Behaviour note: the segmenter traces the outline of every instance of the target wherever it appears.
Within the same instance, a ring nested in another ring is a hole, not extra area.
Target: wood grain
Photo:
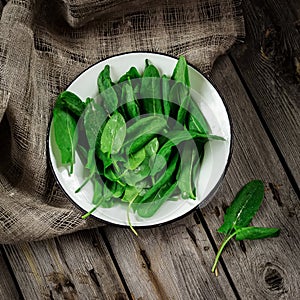
[[[251,179],[258,178],[264,181],[266,189],[263,205],[253,220],[253,226],[281,227],[281,233],[279,238],[230,243],[223,255],[226,266],[235,285],[242,299],[272,299],[276,298],[285,299],[297,298],[300,293],[299,275],[300,265],[298,250],[300,246],[300,203],[272,146],[262,126],[228,57],[224,56],[218,61],[213,70],[211,78],[217,87],[221,90],[232,119],[234,138],[232,158],[229,169],[221,189],[217,194],[214,200],[206,207],[202,211],[213,238],[220,244],[223,236],[215,231],[223,222],[224,211],[240,188]]]
[[[300,3],[296,0],[244,0],[244,8],[247,30],[247,39],[245,45],[237,45],[230,55],[219,58],[210,77],[222,94],[232,117],[234,140],[232,160],[223,184],[211,203],[205,208],[171,224],[155,228],[138,230],[140,237],[135,237],[129,229],[108,226],[102,229],[82,232],[42,242],[3,246],[22,293],[25,299],[189,299],[233,299],[237,297],[244,299],[298,299],[300,292],[299,276],[300,220],[299,200],[276,152],[280,153],[295,180],[299,186],[299,131],[299,86],[297,68],[297,60],[299,56],[299,29]],[[219,265],[219,278],[209,272],[215,255],[214,244],[220,244],[223,236],[215,231],[222,224],[224,212],[238,190],[248,181],[254,178],[264,179],[266,190],[263,205],[253,221],[253,225],[282,228],[279,238],[253,241],[231,242],[222,255],[226,270]],[[17,299],[19,295],[0,251],[0,299]],[[125,285],[131,293],[126,292]]]
[[[212,274],[210,270],[214,255],[214,252],[209,240],[202,226],[199,222],[198,217],[192,214],[176,222],[160,227],[145,229],[138,229],[139,236],[137,237],[128,229],[112,227],[107,227],[103,229],[111,245],[114,254],[134,299],[225,299],[234,299],[235,296],[221,267],[220,272],[223,276],[217,278]]]
[[[54,239],[31,243],[23,243],[15,245],[4,246],[23,295],[25,299],[115,299],[119,300],[128,298],[125,290],[120,279],[103,240],[97,231],[91,230],[69,235]]]
[[[245,83],[253,97],[259,111],[284,158],[291,173],[299,187],[300,183],[300,69],[300,1],[295,1],[277,0],[269,0],[265,1],[253,0],[244,0],[243,7],[247,33],[246,43],[243,45],[237,45],[231,53],[235,63],[236,64]]]
[[[300,247],[299,202],[291,185],[248,97],[228,57],[223,57],[215,66],[211,77],[222,93],[233,119],[234,141],[234,150],[231,165],[222,188],[210,205],[203,210],[205,220],[215,241],[219,244],[222,236],[215,232],[222,222],[225,207],[229,204],[238,190],[249,180],[255,178],[262,178],[266,185],[266,198],[261,210],[256,216],[254,224],[258,226],[280,227],[282,230],[280,238],[231,244],[224,254],[224,261],[240,297],[244,299],[273,299],[278,296],[284,299],[295,297],[300,291],[298,279],[295,275],[300,266],[294,251]],[[210,295],[211,299],[217,299],[221,296],[211,290],[211,286],[216,284],[210,270],[214,254],[202,226],[195,226],[191,216],[175,223],[157,228],[139,230],[139,237],[135,238],[128,230],[108,227],[104,229],[127,283],[135,297],[145,297],[145,294],[153,295],[151,299],[158,299],[165,295],[171,299],[197,297],[201,299]],[[188,254],[195,245],[195,240],[201,250],[194,253],[192,262]],[[223,290],[227,283],[223,281],[226,276],[221,270],[221,276],[217,279]],[[200,291],[192,282],[201,275],[198,284]],[[184,254],[182,260],[176,260],[178,252]],[[132,269],[139,276],[133,277],[129,276]],[[227,294],[220,297],[231,299],[233,294]],[[194,228],[186,232],[183,228]],[[202,251],[209,246],[210,251]],[[145,270],[141,269],[139,264],[143,266]],[[189,285],[183,284],[189,280]]]
[[[17,289],[9,271],[4,259],[3,255],[3,251],[0,247],[0,268],[1,272],[0,279],[0,299],[19,299],[20,297]]]

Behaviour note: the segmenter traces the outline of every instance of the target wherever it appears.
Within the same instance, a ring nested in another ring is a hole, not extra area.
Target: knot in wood
[[[269,263],[268,263],[264,272],[264,279],[270,291],[279,291],[283,290],[284,284],[284,280],[280,272],[276,266]]]

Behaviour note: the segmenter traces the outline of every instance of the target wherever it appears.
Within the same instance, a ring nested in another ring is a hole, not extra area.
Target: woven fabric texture
[[[243,19],[240,9],[240,2],[231,0],[162,0],[158,1],[98,0],[10,0],[4,7],[0,6],[0,141],[0,243],[8,243],[44,239],[86,228],[101,226],[101,222],[91,219],[85,221],[80,218],[82,213],[66,197],[55,181],[48,163],[47,152],[47,131],[56,97],[81,72],[92,64],[109,56],[124,52],[145,50],[170,54],[174,56],[184,55],[188,61],[204,72],[209,71],[216,58],[244,35]]]

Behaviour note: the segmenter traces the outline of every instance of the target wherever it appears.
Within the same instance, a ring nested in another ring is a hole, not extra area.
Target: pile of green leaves
[[[219,259],[224,248],[229,241],[234,237],[237,241],[246,240],[246,239],[251,240],[273,237],[277,237],[281,229],[275,228],[258,227],[250,226],[249,225],[252,219],[260,207],[264,196],[264,186],[261,180],[253,180],[248,183],[240,190],[231,204],[227,209],[224,218],[224,223],[218,230],[219,233],[225,234],[225,237],[218,251],[212,268],[212,272],[216,272]]]
[[[147,60],[142,75],[135,67],[131,67],[117,82],[112,82],[110,75],[110,66],[106,65],[99,75],[97,80],[99,95],[96,100],[89,98],[84,102],[77,96],[69,91],[65,91],[60,94],[55,105],[53,116],[55,139],[61,155],[61,163],[70,165],[69,173],[72,174],[76,148],[85,163],[85,167],[89,174],[86,179],[75,192],[79,192],[88,181],[92,181],[94,186],[93,209],[82,217],[86,218],[98,207],[110,207],[121,201],[128,203],[128,212],[131,207],[139,216],[147,218],[152,216],[166,200],[180,193],[184,199],[196,199],[195,178],[203,156],[205,143],[210,139],[223,139],[209,134],[209,127],[198,106],[193,100],[190,93],[190,82],[187,64],[184,57],[180,57],[170,78],[165,75],[161,76],[159,70]]]

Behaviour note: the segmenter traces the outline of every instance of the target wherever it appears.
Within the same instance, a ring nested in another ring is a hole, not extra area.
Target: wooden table
[[[300,0],[245,0],[243,5],[247,32],[246,42],[235,46],[230,52],[217,60],[210,77],[223,96],[232,118],[234,139],[232,160],[223,184],[211,204],[174,223],[155,228],[139,230],[139,236],[135,237],[129,229],[109,226],[39,242],[0,246],[0,299],[203,299],[300,299],[300,204],[299,199],[300,165],[299,149],[300,131],[299,105],[300,93]],[[253,220],[255,226],[281,227],[280,238],[240,242],[231,242],[223,253],[218,278],[210,271],[217,248],[223,237],[215,231],[223,221],[224,211],[238,190],[247,182],[255,177],[265,182],[265,197],[262,207]]]

